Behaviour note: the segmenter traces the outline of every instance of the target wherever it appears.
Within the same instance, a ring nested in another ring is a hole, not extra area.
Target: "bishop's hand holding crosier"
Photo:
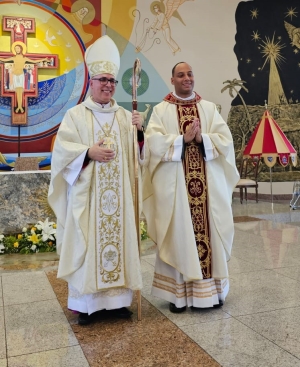
[[[143,119],[139,112],[137,111],[133,111],[132,114],[132,125],[136,125],[137,129],[137,130],[142,131],[143,131]]]

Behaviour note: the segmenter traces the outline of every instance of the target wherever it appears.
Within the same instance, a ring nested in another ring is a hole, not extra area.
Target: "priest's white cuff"
[[[175,139],[173,143],[165,154],[162,159],[163,162],[169,162],[180,161],[182,160],[181,155],[182,155],[183,139],[183,135],[180,135]]]
[[[219,155],[218,151],[217,150],[209,137],[209,135],[207,134],[202,133],[203,144],[204,146],[206,158],[205,156],[205,161],[209,161],[214,159],[218,157]]]

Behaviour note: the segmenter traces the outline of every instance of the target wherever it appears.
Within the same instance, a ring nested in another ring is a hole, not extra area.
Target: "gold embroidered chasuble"
[[[195,100],[179,101],[170,93],[163,101],[154,107],[146,132],[146,137],[149,148],[151,154],[149,164],[144,174],[143,187],[143,209],[147,222],[147,229],[150,236],[157,244],[160,259],[165,263],[176,269],[182,275],[185,282],[206,278],[222,279],[228,277],[228,271],[227,262],[230,258],[234,232],[231,205],[232,192],[239,178],[235,163],[234,150],[232,138],[229,128],[218,112],[214,103],[203,100],[195,92]],[[206,155],[205,162],[196,144],[188,144],[183,163],[181,159],[164,159],[172,155],[178,140],[190,123],[194,116],[198,116],[201,121],[202,136],[210,143],[205,147]],[[209,150],[209,160],[206,154]]]
[[[122,153],[119,126],[115,114],[111,113],[107,114],[100,114],[94,113],[95,120],[94,129],[94,142],[104,139],[104,145],[111,149],[115,150],[115,158],[108,163],[96,162],[96,180],[95,182],[98,207],[96,228],[97,232],[97,246],[96,250],[98,254],[96,258],[97,266],[96,276],[97,280],[97,289],[125,286],[124,251],[124,245],[123,230],[124,232],[123,211],[124,204],[123,195],[123,180]]]
[[[70,109],[65,116],[60,126],[56,140],[51,170],[51,178],[48,199],[57,216],[57,247],[60,258],[58,273],[58,277],[63,278],[81,294],[90,294],[109,289],[141,289],[142,283],[135,224],[134,207],[134,174],[133,129],[131,121],[131,113],[120,107],[112,99],[112,108],[105,113],[105,117],[100,122],[101,126],[96,122],[95,115],[99,118],[103,111],[96,106],[90,99]],[[102,137],[106,139],[106,144],[113,144],[116,151],[116,158],[109,163],[102,163],[91,161],[80,173],[77,180],[70,189],[62,174],[72,161],[78,157]]]
[[[211,253],[209,229],[209,223],[207,201],[207,189],[205,167],[205,162],[198,144],[194,139],[191,143],[187,143],[185,147],[185,154],[183,162],[186,186],[188,197],[197,250],[202,272],[203,279],[207,279],[211,278]],[[195,118],[200,118],[196,105],[197,99],[199,102],[200,98],[197,94],[194,100],[186,101],[176,99],[174,95],[170,94],[164,100],[177,105],[177,111],[180,134],[184,134],[189,129],[191,124]]]

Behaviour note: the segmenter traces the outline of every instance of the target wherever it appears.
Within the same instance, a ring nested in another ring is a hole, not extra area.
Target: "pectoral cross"
[[[108,149],[116,150],[115,149],[115,140],[113,138],[109,137],[105,137],[104,139],[103,146],[104,146]]]
[[[11,117],[12,125],[27,125],[28,97],[38,97],[38,69],[56,69],[58,66],[58,55],[48,54],[33,54],[27,53],[27,33],[35,33],[35,18],[22,18],[3,16],[3,32],[11,32],[11,52],[0,52],[0,70],[2,77],[0,96],[11,98]]]

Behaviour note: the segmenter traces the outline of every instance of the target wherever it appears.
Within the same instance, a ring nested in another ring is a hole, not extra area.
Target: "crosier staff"
[[[137,134],[137,127],[135,124],[134,131],[134,156],[135,178],[135,190],[134,188],[135,196],[135,218],[137,235],[139,255],[140,255],[140,227],[139,206],[139,185],[138,181],[139,177],[139,170],[138,151],[139,145],[138,147]],[[133,69],[132,86],[132,110],[137,111],[138,104],[137,101],[137,92],[138,84],[140,79],[141,67],[141,61],[137,58],[134,63]],[[141,319],[141,290],[137,290],[137,297],[138,321],[142,320]]]

